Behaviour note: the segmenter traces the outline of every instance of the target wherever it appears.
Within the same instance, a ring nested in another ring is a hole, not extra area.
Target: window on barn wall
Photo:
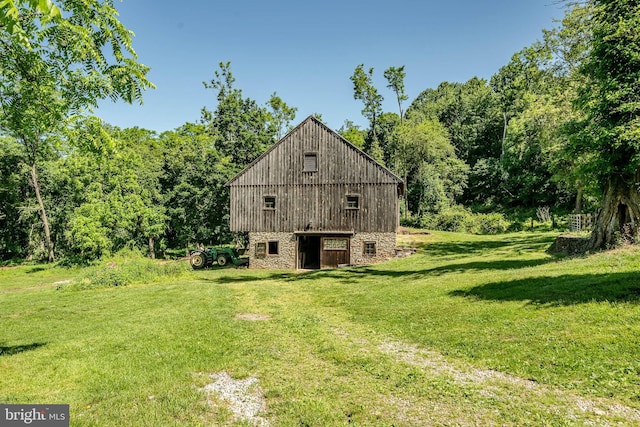
[[[255,252],[256,258],[264,258],[266,255],[266,250],[267,246],[265,242],[257,242],[255,248]]]
[[[363,254],[368,256],[372,256],[376,255],[376,242],[364,242],[364,245]]]
[[[274,210],[276,207],[276,197],[274,196],[265,196],[264,199],[264,209],[267,210]]]
[[[318,170],[317,163],[317,153],[305,153],[304,156],[304,161],[303,172],[315,172]]]
[[[357,195],[348,195],[346,196],[347,200],[347,209],[359,209],[360,205],[359,200],[359,196]]]
[[[268,254],[271,255],[278,255],[279,251],[279,242],[277,241],[269,241],[268,244]]]
[[[323,250],[327,251],[328,250],[339,250],[343,251],[348,250],[348,239],[340,238],[324,238]]]

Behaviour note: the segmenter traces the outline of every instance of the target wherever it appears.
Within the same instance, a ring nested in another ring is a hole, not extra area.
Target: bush
[[[118,253],[116,257],[104,261],[96,266],[87,268],[84,273],[74,282],[64,285],[58,288],[79,290],[97,288],[123,286],[138,283],[152,282],[162,278],[176,278],[189,271],[190,267],[188,263],[179,261],[158,261],[145,257],[136,251],[126,250]]]
[[[472,214],[470,228],[469,232],[480,234],[497,234],[506,232],[509,228],[510,224],[506,219],[502,213],[489,213],[487,214]]]
[[[421,227],[437,230],[457,232],[468,232],[466,224],[467,224],[472,213],[463,207],[461,206],[454,206],[436,213],[431,213],[423,215],[421,219]]]
[[[437,230],[457,232],[464,232],[476,234],[496,234],[505,232],[509,229],[510,224],[502,213],[489,213],[485,214],[472,212],[462,206],[453,206],[436,214],[425,214],[421,219],[420,227]]]

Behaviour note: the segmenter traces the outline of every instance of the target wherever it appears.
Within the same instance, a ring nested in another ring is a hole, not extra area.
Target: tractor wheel
[[[195,251],[191,253],[190,259],[190,263],[193,269],[201,269],[205,267],[207,262],[207,260],[205,254],[201,251]]]
[[[220,267],[225,266],[228,262],[228,260],[226,256],[221,254],[217,258],[217,262]]]

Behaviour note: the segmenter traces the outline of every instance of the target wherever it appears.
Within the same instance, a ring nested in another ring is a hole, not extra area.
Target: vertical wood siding
[[[230,225],[232,231],[331,231],[395,231],[398,219],[398,187],[401,181],[314,118],[310,117],[230,182],[231,218]],[[314,172],[304,172],[304,154],[316,153],[318,170]],[[359,195],[359,209],[353,210],[347,209],[347,195]],[[264,210],[264,196],[276,196],[276,210]]]

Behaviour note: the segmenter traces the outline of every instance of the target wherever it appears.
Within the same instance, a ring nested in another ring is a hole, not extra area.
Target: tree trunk
[[[153,236],[149,236],[149,240],[148,241],[150,258],[153,259],[155,259],[156,255],[155,253],[154,238]]]
[[[43,225],[45,237],[45,246],[48,253],[48,262],[54,262],[55,260],[54,250],[51,238],[50,227],[43,200],[41,196],[39,181],[35,161],[31,166],[31,183],[35,191],[37,201],[39,205],[40,209],[40,214]]]
[[[503,122],[504,120],[503,127],[503,131],[501,147],[501,153],[500,160],[502,161],[504,157],[505,153],[505,147],[507,134],[508,122],[508,117],[506,112],[503,112]]]
[[[613,181],[610,179],[605,186],[604,195],[602,202],[602,207],[598,213],[594,227],[587,249],[600,249],[615,246],[621,239],[630,243],[638,243],[638,230],[640,215],[640,194],[636,188],[636,184],[630,184],[623,181]]]
[[[582,212],[582,202],[584,190],[583,189],[583,185],[579,183],[578,185],[576,198],[575,201],[575,211],[574,213],[579,216]]]
[[[404,200],[405,210],[404,215],[405,219],[407,219],[409,215],[408,195],[408,190],[407,186],[408,174],[405,173],[404,180]]]

